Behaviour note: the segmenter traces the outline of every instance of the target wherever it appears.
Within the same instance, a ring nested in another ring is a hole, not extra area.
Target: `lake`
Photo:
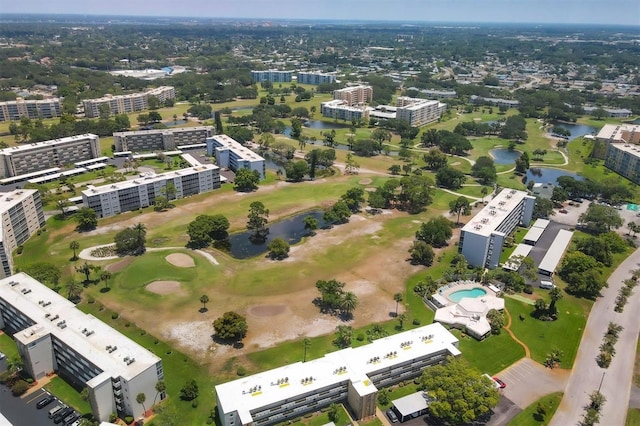
[[[339,123],[329,122],[318,120],[312,120],[304,122],[304,126],[308,128],[315,129],[325,130],[350,128],[352,124],[343,123]]]
[[[220,243],[216,243],[215,247],[223,250],[229,252],[232,257],[239,259],[245,259],[267,253],[267,246],[269,242],[276,238],[282,238],[291,245],[298,243],[307,233],[304,227],[304,218],[308,216],[314,216],[318,221],[318,229],[322,228],[325,224],[323,220],[324,211],[320,210],[314,210],[302,213],[284,220],[268,224],[269,232],[266,241],[259,243],[254,243],[250,239],[251,232],[247,231],[230,235],[228,239]]]
[[[532,167],[527,172],[527,182],[532,180],[537,183],[550,183],[556,185],[558,177],[563,176],[569,176],[573,177],[578,180],[583,180],[584,178],[580,176],[573,172],[568,171],[559,169],[550,168]]]
[[[597,133],[597,129],[594,127],[582,124],[572,123],[564,123],[559,122],[555,123],[551,123],[555,126],[563,128],[572,132],[568,139],[571,140],[586,135],[591,135]],[[551,127],[548,131],[551,132]]]
[[[521,153],[520,151],[501,148],[502,149],[495,149],[490,151],[491,156],[496,164],[515,164],[515,160],[520,157]]]

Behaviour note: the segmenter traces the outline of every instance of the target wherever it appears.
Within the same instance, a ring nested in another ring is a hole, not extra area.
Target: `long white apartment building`
[[[306,362],[298,362],[216,386],[216,394],[219,419],[223,426],[265,426],[283,422],[326,407],[333,403],[346,403],[357,420],[375,415],[378,390],[420,376],[424,368],[444,363],[447,357],[460,355],[457,338],[438,323],[429,325],[380,339],[359,348],[349,348],[330,353],[321,358]]]
[[[207,138],[215,134],[213,126],[200,126],[196,127],[192,127],[169,129],[148,130],[140,131],[118,132],[113,134],[115,147],[117,152],[128,151],[138,152],[147,151],[169,151],[177,149],[184,145],[188,145],[204,143]]]
[[[25,242],[43,226],[45,225],[45,219],[41,200],[39,192],[35,190],[20,189],[5,193],[0,193],[0,215],[1,219],[0,246],[0,259],[2,268],[0,271],[0,278],[6,277],[11,275],[13,270],[13,264],[12,251]]]
[[[21,98],[11,101],[0,102],[0,121],[5,121],[20,120],[23,116],[32,119],[61,117],[62,109],[60,98],[52,98],[37,100],[26,100]]]
[[[10,177],[27,174],[43,170],[70,165],[78,162],[97,158],[101,156],[99,140],[98,136],[94,134],[84,134],[64,138],[10,147],[0,150],[0,175],[4,177]]]
[[[367,104],[372,102],[373,92],[373,87],[364,85],[359,85],[336,90],[333,93],[333,100],[342,100],[346,105],[351,107],[359,105]]]
[[[446,110],[446,104],[435,100],[430,100],[418,98],[414,98],[403,96],[397,97],[396,108],[396,119],[406,121],[413,127],[417,127],[437,121]]]
[[[148,100],[150,96],[154,96],[161,102],[171,99],[175,99],[175,89],[171,86],[163,86],[143,92],[123,95],[109,95],[99,98],[83,100],[84,111],[86,117],[91,118],[100,117],[100,107],[104,105],[108,107],[111,114],[116,114],[129,113],[148,109]]]
[[[96,419],[107,421],[111,413],[116,413],[121,417],[129,415],[139,418],[143,413],[143,406],[135,401],[138,394],[144,393],[149,407],[157,393],[155,387],[157,382],[164,379],[162,362],[160,358],[96,318],[77,309],[73,303],[26,274],[20,273],[0,280],[0,327],[15,340],[26,372],[36,380],[54,372],[78,390],[88,389],[90,406]],[[156,400],[160,401],[166,397],[161,393]]]
[[[266,166],[265,159],[253,151],[239,143],[227,135],[222,134],[212,136],[206,139],[208,156],[215,155],[217,164],[220,168],[228,168],[235,172],[242,168],[244,168],[257,171],[260,175],[260,179],[264,179],[266,174]]]
[[[301,72],[303,71],[297,73],[297,82],[303,84],[310,84],[315,85],[336,83],[336,75],[332,73],[312,72]]]
[[[271,69],[271,70],[251,70],[251,76],[254,82],[260,82],[267,81],[275,83],[278,82],[292,82],[293,71]]]
[[[503,245],[506,238],[519,225],[527,226],[531,220],[535,203],[535,197],[531,196],[526,192],[513,189],[505,188],[496,196],[462,228],[460,236],[459,253],[463,254],[470,265],[477,267],[496,268],[499,263]]]
[[[349,106],[343,101],[338,99],[324,102],[321,102],[321,113],[323,117],[338,119],[349,121],[356,120],[356,121],[369,119],[371,108],[364,106]]]
[[[166,186],[171,183],[175,189],[175,194],[169,199],[177,199],[211,191],[220,187],[220,179],[219,167],[209,164],[205,164],[160,174],[144,173],[138,178],[103,186],[88,186],[82,193],[83,206],[94,210],[99,218],[108,217],[124,212],[135,210],[153,205],[157,196],[167,196]]]

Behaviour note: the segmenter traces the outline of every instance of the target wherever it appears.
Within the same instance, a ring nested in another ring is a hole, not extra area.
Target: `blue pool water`
[[[462,290],[456,291],[448,295],[448,298],[452,301],[458,303],[461,299],[466,297],[471,298],[477,298],[485,295],[488,293],[484,289],[476,287],[476,288]]]

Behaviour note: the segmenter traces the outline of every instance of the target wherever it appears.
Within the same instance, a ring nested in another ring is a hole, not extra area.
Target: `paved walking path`
[[[616,298],[624,280],[630,277],[632,271],[640,268],[640,249],[636,249],[611,275],[608,281],[609,287],[602,290],[602,296],[597,300],[592,309],[586,325],[573,369],[561,403],[550,424],[552,426],[576,425],[582,420],[585,406],[589,403],[589,395],[600,387],[600,391],[607,399],[600,413],[600,425],[624,425],[630,398],[637,341],[640,330],[640,322],[637,315],[640,310],[640,288],[636,286],[622,314],[613,311]],[[608,369],[600,368],[596,363],[596,358],[609,322],[614,322],[624,327],[615,346],[616,354]]]

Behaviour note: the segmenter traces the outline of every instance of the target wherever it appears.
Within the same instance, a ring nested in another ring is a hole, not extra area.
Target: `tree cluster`
[[[333,279],[329,280],[320,280],[316,282],[316,287],[320,293],[320,298],[313,301],[321,307],[322,312],[330,312],[334,313],[338,312],[342,315],[347,317],[351,316],[353,312],[356,308],[358,303],[358,299],[355,293],[344,290],[345,283]]]
[[[560,269],[558,273],[567,284],[567,291],[572,294],[589,298],[594,299],[598,296],[603,288],[608,286],[603,276],[600,263],[592,257],[579,251],[573,251],[566,254],[562,261]]]
[[[139,223],[134,226],[126,228],[115,235],[114,240],[116,247],[116,252],[121,255],[130,255],[128,254],[138,255],[145,252],[146,236],[146,228],[144,224]]]
[[[390,179],[380,186],[378,186],[374,192],[369,193],[368,202],[371,207],[376,208],[397,208],[413,214],[421,212],[431,203],[434,191],[432,187],[434,183],[430,177],[418,175],[403,176],[400,180],[394,179]]]
[[[260,173],[256,170],[252,170],[244,167],[237,170],[234,180],[234,189],[240,192],[250,192],[255,190],[258,188],[258,184],[260,180]]]
[[[224,239],[227,237],[230,224],[227,218],[223,215],[219,214],[213,215],[200,215],[187,225],[187,233],[190,238],[188,244],[189,247],[200,248],[208,246],[213,240],[219,240]]]
[[[217,337],[222,340],[239,340],[245,337],[248,327],[246,320],[243,316],[233,311],[229,311],[224,313],[222,317],[217,318],[213,323],[214,330]]]

